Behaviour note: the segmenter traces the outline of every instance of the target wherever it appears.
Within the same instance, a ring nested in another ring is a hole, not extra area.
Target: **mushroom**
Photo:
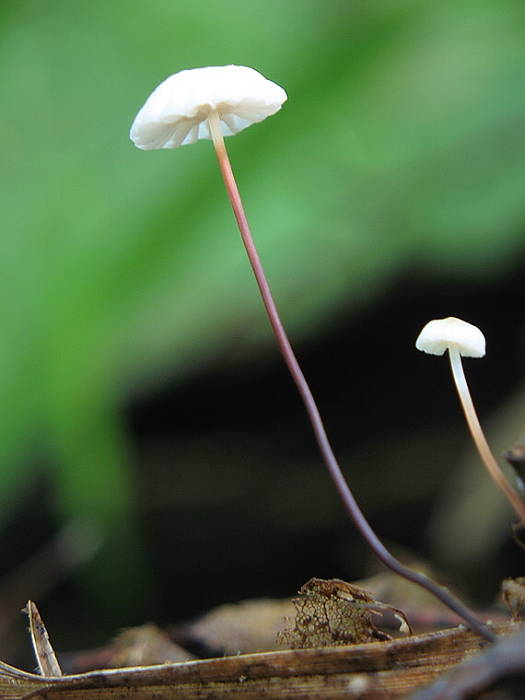
[[[277,112],[288,97],[284,89],[263,77],[257,70],[244,66],[229,65],[198,68],[181,71],[167,78],[155,89],[137,115],[131,128],[130,137],[137,147],[146,150],[165,148],[170,149],[193,143],[200,139],[213,139],[215,144],[221,140],[219,132],[223,135],[232,135]]]
[[[144,150],[179,147],[203,139],[212,139],[221,172],[247,254],[255,276],[267,314],[281,352],[305,406],[321,453],[331,477],[349,515],[377,557],[388,567],[400,575],[428,590],[458,614],[476,631],[490,641],[494,641],[495,636],[470,610],[447,590],[419,572],[414,572],[400,562],[384,547],[361,511],[346,481],[334,454],[314,398],[297,360],[279,315],[252,236],[224,142],[224,136],[231,135],[279,111],[287,96],[285,90],[247,66],[224,66],[200,68],[182,71],[168,78],[155,89],[137,115],[131,128],[130,137],[136,146]]]
[[[491,477],[503,492],[513,507],[521,522],[525,522],[525,504],[507,480],[491,451],[482,429],[473,403],[464,372],[461,357],[470,357],[479,358],[485,355],[485,338],[480,329],[473,325],[455,317],[442,318],[428,322],[421,331],[416,341],[416,348],[429,354],[442,355],[448,350],[451,369],[453,377],[466,420],[473,439],[481,458]]]

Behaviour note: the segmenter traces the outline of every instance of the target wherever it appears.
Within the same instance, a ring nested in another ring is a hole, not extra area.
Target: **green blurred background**
[[[443,411],[460,420],[444,364],[416,357],[411,344],[421,325],[434,315],[461,314],[519,341],[523,289],[520,273],[525,257],[525,7],[522,0],[288,0],[261,0],[189,3],[176,0],[2,0],[0,7],[0,130],[3,142],[0,247],[3,334],[0,343],[0,503],[6,576],[72,518],[98,551],[49,604],[51,610],[82,622],[87,631],[63,631],[62,644],[92,643],[115,626],[194,613],[214,602],[266,591],[284,594],[295,583],[277,584],[290,541],[272,533],[280,558],[265,563],[260,590],[227,567],[219,554],[206,566],[206,533],[227,540],[251,513],[270,513],[305,542],[305,555],[325,523],[321,549],[348,525],[320,465],[297,400],[276,355],[208,141],[174,151],[140,152],[127,139],[131,121],[152,89],[169,74],[188,67],[234,63],[252,66],[287,89],[289,99],[279,114],[227,141],[252,226],[283,316],[307,363],[335,426],[338,449],[349,455],[357,444],[365,464],[373,443],[385,447],[379,459],[392,503],[404,502],[406,472],[399,472],[385,437],[404,441],[393,414],[417,416],[421,435],[440,422],[431,393],[447,392]],[[494,363],[476,369],[488,409],[505,400],[523,367],[514,344],[512,367],[495,390]],[[416,466],[413,480],[425,494],[443,477]],[[199,578],[200,602],[171,604]],[[466,436],[458,422],[457,437],[440,434],[454,455]],[[368,497],[377,496],[377,482],[364,467],[356,485],[369,483]],[[308,575],[359,575],[360,565],[353,565]],[[238,548],[239,569],[249,569],[256,556]],[[305,491],[299,500],[316,507],[289,507],[300,482]],[[214,532],[225,510],[232,519],[232,530]],[[434,382],[425,399],[414,400],[425,377]],[[262,473],[269,475],[258,511]],[[393,380],[396,395],[381,393]],[[215,586],[226,592],[205,596]]]

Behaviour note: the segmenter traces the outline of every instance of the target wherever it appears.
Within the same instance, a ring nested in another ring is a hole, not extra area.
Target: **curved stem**
[[[330,445],[321,417],[312,394],[296,358],[281,321],[253,240],[225,146],[218,112],[212,112],[208,119],[211,133],[220,168],[244,245],[259,288],[268,317],[282,355],[303,401],[321,453],[336,488],[347,511],[355,525],[375,554],[385,565],[396,573],[426,589],[466,621],[471,628],[490,641],[495,641],[495,635],[463,604],[446,589],[440,586],[423,574],[411,570],[396,559],[383,545],[367,521],[359,507],[344,477]]]
[[[525,522],[525,504],[508,481],[493,455],[488,444],[478,419],[464,373],[460,352],[454,348],[449,348],[449,356],[453,377],[467,423],[471,434],[485,467],[494,481],[508,499],[521,522]]]

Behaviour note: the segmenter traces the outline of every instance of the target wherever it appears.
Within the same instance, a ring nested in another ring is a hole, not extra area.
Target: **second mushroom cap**
[[[481,357],[485,356],[486,345],[485,338],[481,330],[474,325],[454,317],[449,317],[442,319],[436,319],[429,322],[424,326],[416,341],[416,348],[427,353],[437,355],[443,355],[447,349],[456,349],[463,357]]]

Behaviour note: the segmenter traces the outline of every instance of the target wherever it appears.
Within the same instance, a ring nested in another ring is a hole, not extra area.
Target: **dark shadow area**
[[[145,499],[145,530],[162,608],[170,619],[184,617],[221,602],[262,595],[288,595],[310,576],[362,577],[370,572],[369,556],[341,508],[318,453],[298,397],[276,351],[274,356],[222,370],[221,362],[183,383],[135,403],[127,412],[136,445]],[[467,437],[445,358],[426,357],[413,348],[419,330],[429,318],[457,315],[482,327],[489,349],[485,360],[468,362],[466,368],[482,421],[517,386],[523,371],[523,314],[520,302],[525,286],[519,269],[492,283],[432,280],[411,275],[398,280],[374,305],[328,329],[320,337],[295,348],[318,402],[337,454],[361,505],[385,539],[424,557],[428,552],[424,528],[441,482],[455,465],[450,458],[464,448]],[[519,567],[521,555],[510,542],[498,556],[498,567],[456,584],[468,587],[472,597],[487,601],[495,595],[498,578]],[[414,442],[415,470],[403,462],[403,447]],[[165,500],[159,506],[159,485]],[[429,470],[417,468],[430,462]]]
[[[301,404],[276,350],[270,349],[263,358],[223,363],[219,357],[213,366],[126,407],[125,416],[134,453],[139,489],[139,512],[145,555],[150,567],[152,590],[125,622],[130,625],[153,619],[163,625],[188,619],[218,604],[249,598],[290,596],[311,576],[356,580],[380,570],[344,513],[322,463]],[[318,402],[337,455],[361,506],[385,542],[407,560],[414,556],[433,563],[425,531],[432,509],[468,438],[449,374],[448,361],[418,353],[413,344],[422,325],[431,318],[455,314],[480,326],[487,337],[487,358],[468,362],[466,370],[482,422],[521,382],[524,366],[524,321],[522,303],[525,285],[519,268],[490,283],[431,280],[409,275],[399,279],[369,307],[340,320],[316,338],[295,347]],[[43,612],[62,648],[90,647],[104,642],[116,631],[112,611],[95,620],[83,601],[86,590],[74,576],[61,584],[46,598]],[[14,569],[56,532],[47,482],[43,479],[2,537],[5,570]],[[522,574],[523,553],[512,542],[510,534],[496,555],[487,559],[480,570],[440,572],[440,578],[481,605],[492,603],[502,577]],[[22,621],[10,643],[11,663],[19,652],[27,666],[32,664]]]

